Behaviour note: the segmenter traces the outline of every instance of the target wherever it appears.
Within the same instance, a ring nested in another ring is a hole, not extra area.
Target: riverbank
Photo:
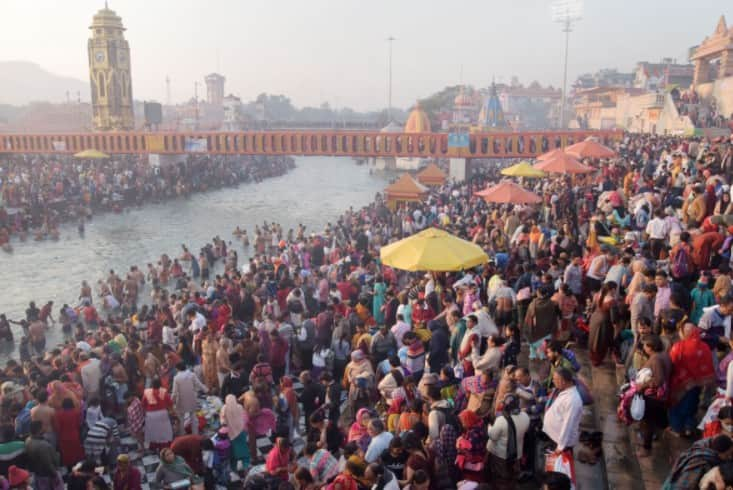
[[[49,300],[54,301],[54,317],[58,316],[58,308],[65,303],[76,304],[82,279],[94,284],[111,269],[123,273],[133,264],[145,270],[145,265],[165,252],[174,257],[180,255],[181,243],[196,251],[217,234],[232,244],[240,255],[240,263],[246,261],[253,248],[247,250],[236,244],[231,232],[239,225],[251,232],[265,221],[281,223],[286,230],[302,223],[309,231],[323,228],[329,221],[333,222],[350,206],[357,209],[371,202],[377,192],[381,192],[387,184],[390,175],[370,173],[368,168],[356,166],[350,158],[297,157],[295,170],[257,185],[250,183],[137,208],[129,209],[119,214],[105,214],[88,224],[84,238],[79,236],[73,224],[61,225],[62,240],[54,243],[29,241],[10,255],[0,254],[6,285],[6,294],[0,297],[0,312],[13,319],[23,319],[29,301],[35,300],[40,306]],[[0,360],[9,356],[17,357],[17,349],[12,345],[0,345]],[[48,345],[53,345],[62,340],[60,329],[51,329],[48,335]],[[20,327],[12,325],[17,342],[22,333]],[[147,288],[140,294],[150,296]]]
[[[77,233],[83,234],[89,219],[107,213],[121,213],[127,209],[145,206],[250,182],[258,183],[267,179],[281,176],[295,168],[293,157],[228,157],[189,156],[185,161],[163,167],[153,166],[134,157],[98,162],[81,161],[72,159],[46,160],[20,156],[4,160],[0,173],[2,205],[0,205],[0,247],[8,253],[21,242],[51,240],[57,241],[61,238],[60,223],[77,222]]]

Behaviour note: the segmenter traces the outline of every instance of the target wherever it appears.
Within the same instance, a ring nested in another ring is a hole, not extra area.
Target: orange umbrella
[[[540,155],[536,158],[539,161],[543,161],[548,159],[553,158],[564,153],[564,150],[561,148],[557,148],[555,149]]]
[[[574,157],[563,152],[560,153],[536,164],[535,164],[534,168],[552,173],[581,174],[593,172],[595,169],[591,167],[584,165]]]
[[[599,143],[590,137],[585,140],[565,148],[565,152],[577,158],[589,158],[593,159],[610,158],[614,157],[617,154],[613,150]]]
[[[512,182],[503,182],[473,194],[481,197],[487,202],[521,204],[534,204],[542,201],[541,197],[531,192]]]

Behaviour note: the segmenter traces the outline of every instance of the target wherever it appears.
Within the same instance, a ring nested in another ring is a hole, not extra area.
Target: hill
[[[26,61],[0,61],[0,104],[23,105],[36,101],[65,102],[67,90],[72,101],[76,101],[78,92],[80,92],[82,102],[90,99],[89,90],[89,82],[69,77],[58,76],[45,70],[37,64]]]

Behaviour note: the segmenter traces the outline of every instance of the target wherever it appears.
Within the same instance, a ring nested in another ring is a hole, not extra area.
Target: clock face
[[[96,61],[101,63],[105,58],[104,52],[100,51],[97,51],[95,54],[95,59]]]

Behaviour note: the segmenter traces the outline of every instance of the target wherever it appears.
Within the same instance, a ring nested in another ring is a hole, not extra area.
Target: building
[[[634,73],[634,78],[633,87],[650,91],[665,90],[668,85],[676,85],[687,89],[693,81],[694,66],[690,64],[678,64],[675,59],[665,58],[659,63],[641,62],[637,63]]]
[[[472,97],[465,93],[465,88],[461,86],[459,93],[454,100],[454,105],[452,113],[451,126],[451,131],[456,131],[464,129],[467,132],[473,120],[475,119],[476,105]]]
[[[510,85],[497,85],[498,98],[506,120],[516,129],[544,129],[552,127],[558,116],[562,97],[561,90],[549,86],[544,88],[536,81],[525,87],[517,82]]]
[[[241,99],[231,94],[223,98],[223,107],[224,117],[222,126],[222,130],[227,131],[238,131],[243,129],[244,117]]]
[[[90,27],[92,35],[88,42],[88,54],[91,88],[93,129],[97,131],[124,130],[134,129],[133,103],[130,63],[130,51],[128,43],[124,37],[124,28],[120,17],[113,11],[109,9],[105,2],[105,8],[97,12]]]
[[[569,128],[592,129],[610,129],[617,126],[617,106],[619,98],[626,96],[634,97],[646,93],[644,89],[621,87],[597,87],[589,89],[581,90],[575,92],[573,100],[575,115],[575,121],[570,121]]]
[[[711,82],[718,79],[722,79],[733,76],[733,28],[728,28],[725,17],[721,15],[715,30],[711,36],[705,38],[701,44],[695,48],[691,58],[694,64],[694,82],[695,86],[705,83]]]
[[[634,74],[621,72],[616,69],[604,68],[593,74],[589,73],[580,75],[573,84],[572,88],[577,91],[587,89],[599,87],[633,87]]]
[[[486,98],[481,108],[478,119],[477,132],[489,131],[512,130],[505,118],[501,103],[499,99],[496,84],[492,82],[489,94]]]
[[[431,133],[431,124],[428,116],[417,101],[409,115],[405,124],[403,132],[408,134]],[[410,170],[416,170],[426,163],[423,159],[412,157],[401,157],[395,159],[395,165],[397,169]],[[410,137],[403,143],[408,145],[418,144],[417,140]],[[383,134],[388,135],[391,131],[389,127],[383,129]],[[396,142],[391,143],[396,145]]]
[[[225,77],[216,73],[211,73],[205,77],[205,81],[207,90],[207,103],[214,106],[222,106],[224,98],[224,91]]]

